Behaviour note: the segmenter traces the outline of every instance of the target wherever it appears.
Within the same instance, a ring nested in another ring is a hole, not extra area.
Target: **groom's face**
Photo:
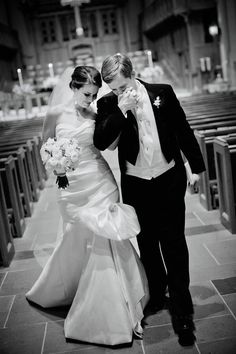
[[[115,95],[119,96],[120,95],[128,88],[132,88],[136,89],[136,85],[134,75],[131,76],[131,78],[127,78],[125,77],[121,74],[117,74],[116,76],[111,83],[108,84],[108,85]]]

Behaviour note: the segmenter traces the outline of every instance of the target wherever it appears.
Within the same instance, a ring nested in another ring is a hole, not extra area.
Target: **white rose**
[[[49,160],[50,156],[50,154],[44,150],[40,150],[41,160],[42,158],[43,163],[45,163]]]
[[[56,166],[58,162],[55,158],[52,157],[48,160],[47,164],[50,166],[55,167]]]
[[[73,152],[71,155],[71,160],[72,162],[76,162],[79,158],[79,153],[77,152]]]

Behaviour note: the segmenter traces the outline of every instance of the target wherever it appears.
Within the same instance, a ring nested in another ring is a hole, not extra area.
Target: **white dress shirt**
[[[140,98],[140,103],[138,107],[133,113],[137,119],[139,134],[140,148],[135,165],[133,165],[127,161],[127,169],[126,174],[149,180],[158,176],[162,174],[174,166],[175,164],[174,160],[172,160],[168,163],[165,158],[161,150],[160,142],[154,115],[152,106],[150,100],[149,96],[145,87],[140,82],[136,80],[137,88],[137,93]]]

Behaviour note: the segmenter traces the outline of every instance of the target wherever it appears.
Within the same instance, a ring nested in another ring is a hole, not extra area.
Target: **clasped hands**
[[[137,108],[140,98],[137,92],[134,88],[130,87],[127,87],[124,92],[118,96],[118,106],[124,115],[126,115],[127,111],[130,110],[132,111],[133,110]]]

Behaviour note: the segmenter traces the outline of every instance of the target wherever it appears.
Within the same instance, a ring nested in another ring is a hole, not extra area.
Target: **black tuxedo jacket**
[[[189,162],[193,173],[199,173],[205,171],[205,166],[200,149],[194,134],[188,123],[184,112],[171,86],[164,84],[150,84],[139,80],[145,87],[148,93],[154,114],[162,151],[168,163],[173,159],[178,163],[182,163],[181,150]],[[139,150],[139,138],[137,121],[131,111],[127,111],[127,119],[122,113],[118,106],[118,98],[112,91],[98,100],[97,105],[97,115],[94,134],[94,145],[100,150],[106,150],[119,136],[118,147],[118,155],[121,172],[124,173],[126,169],[126,161],[135,164]],[[154,102],[159,95],[160,101],[160,107],[154,106]]]

